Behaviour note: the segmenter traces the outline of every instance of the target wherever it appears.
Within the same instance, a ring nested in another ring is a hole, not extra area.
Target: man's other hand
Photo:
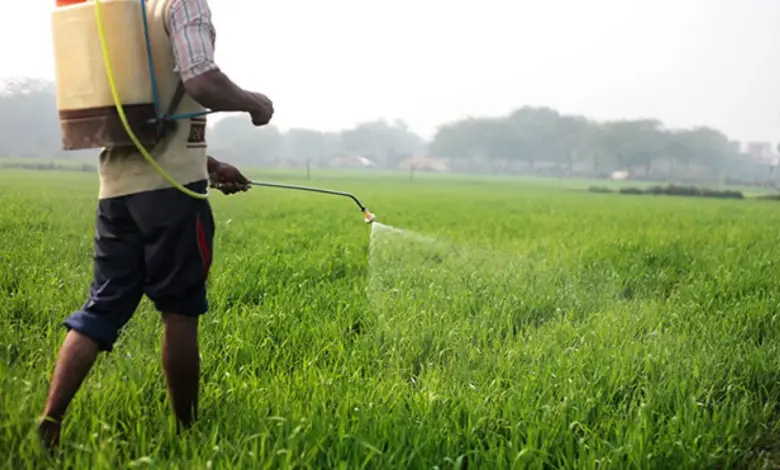
[[[274,112],[273,102],[266,96],[260,93],[253,93],[252,95],[255,100],[255,108],[250,112],[252,123],[256,126],[262,126],[268,124],[273,116]]]
[[[235,166],[222,162],[214,162],[215,164],[209,168],[210,178],[211,185],[223,193],[227,195],[233,194],[239,192],[247,191],[251,187],[251,183]]]

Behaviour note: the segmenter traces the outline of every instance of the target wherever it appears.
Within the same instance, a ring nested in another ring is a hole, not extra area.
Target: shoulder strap
[[[167,110],[166,116],[171,116],[175,114],[175,112],[179,105],[185,93],[185,89],[182,81],[179,79],[176,90]]]
[[[165,113],[161,118],[157,120],[156,127],[156,139],[158,143],[164,140],[167,134],[171,131],[176,128],[178,123],[174,120],[169,119],[169,117],[174,115],[176,110],[184,95],[185,89],[182,81],[179,80],[175,93]]]

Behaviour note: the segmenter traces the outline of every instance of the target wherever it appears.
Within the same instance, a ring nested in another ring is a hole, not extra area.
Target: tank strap
[[[168,105],[168,116],[172,116],[173,114],[179,106],[179,104],[184,96],[184,83],[179,79],[179,83],[176,87],[176,91],[173,95],[173,98],[170,105]]]
[[[177,124],[176,120],[168,118],[174,115],[176,109],[180,103],[185,93],[185,89],[182,81],[179,79],[176,90],[165,115],[161,116],[157,121],[156,130],[156,136],[157,142],[162,141],[166,136],[170,132],[176,128]]]
[[[172,116],[180,103],[184,95],[185,89],[182,81],[179,79],[176,90],[167,111],[166,116]]]

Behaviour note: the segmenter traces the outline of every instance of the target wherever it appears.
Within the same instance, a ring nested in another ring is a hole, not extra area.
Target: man
[[[61,348],[50,386],[48,398],[38,429],[43,442],[51,449],[59,443],[61,422],[70,403],[101,351],[111,351],[121,329],[130,319],[145,293],[153,302],[163,318],[163,365],[172,406],[179,424],[187,428],[196,416],[199,386],[198,318],[208,310],[205,285],[211,263],[214,226],[210,205],[206,200],[194,198],[174,188],[133,148],[112,148],[103,150],[100,157],[100,187],[95,234],[94,275],[88,299],[83,306],[64,322],[68,332]],[[215,33],[207,0],[148,0],[147,5],[151,40],[161,107],[172,101],[180,80],[185,92],[175,113],[196,113],[202,110],[247,112],[256,126],[267,125],[273,114],[273,105],[265,95],[242,90],[220,71],[214,60]],[[194,191],[205,192],[210,178],[226,195],[248,189],[250,183],[237,169],[206,154],[205,118],[181,120],[167,137],[157,162],[174,179]]]

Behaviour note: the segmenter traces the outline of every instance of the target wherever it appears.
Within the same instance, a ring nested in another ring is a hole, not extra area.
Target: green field
[[[416,176],[412,185],[405,176],[318,174],[309,182],[276,173],[252,175],[354,191],[387,227],[368,227],[351,200],[260,187],[239,196],[212,195],[218,233],[209,294],[212,310],[201,322],[202,384],[199,422],[179,438],[166,397],[160,358],[161,321],[146,299],[111,354],[102,356],[68,412],[57,468],[467,468],[772,468],[780,464],[780,284],[777,204],[773,202],[592,194],[514,179]],[[83,303],[89,287],[96,183],[94,174],[0,171],[0,462],[3,468],[51,468],[31,432],[45,401],[48,381],[63,334],[61,320]]]

